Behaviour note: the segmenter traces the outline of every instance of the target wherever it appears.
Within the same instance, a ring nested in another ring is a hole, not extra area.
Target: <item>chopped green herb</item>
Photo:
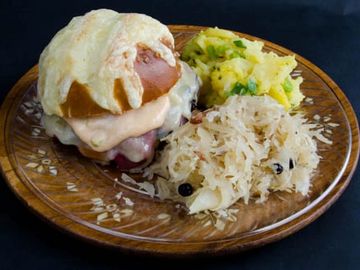
[[[257,85],[255,81],[256,80],[250,79],[249,79],[247,83],[247,88],[248,90],[251,95],[256,95]]]
[[[242,40],[236,40],[232,42],[236,45],[234,46],[236,46],[240,48],[246,48],[246,46],[244,45]]]
[[[215,59],[217,58],[216,51],[213,45],[211,45],[207,47],[207,52],[210,58],[211,59]]]
[[[283,88],[285,92],[289,93],[290,92],[293,90],[293,86],[289,78],[286,78],[283,84],[282,85]]]
[[[230,59],[235,58],[245,58],[245,55],[242,53],[235,51],[233,51],[230,55]]]
[[[251,79],[249,79],[246,85],[244,85],[239,82],[235,83],[234,87],[233,88],[229,93],[229,96],[238,95],[256,95],[257,86],[255,80]]]
[[[237,95],[244,95],[248,92],[247,91],[246,87],[242,84],[238,82],[234,85],[234,86],[232,90],[230,92],[230,96]]]
[[[224,46],[220,46],[216,47],[216,50],[215,51],[217,56],[224,56],[226,51],[228,48],[229,47],[222,45]]]

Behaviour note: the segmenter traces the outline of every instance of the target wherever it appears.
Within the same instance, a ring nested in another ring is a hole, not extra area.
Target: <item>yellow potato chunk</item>
[[[295,56],[280,56],[272,52],[263,52],[263,42],[247,40],[236,35],[233,32],[216,28],[208,28],[197,35],[187,43],[181,56],[181,59],[187,62],[195,71],[201,79],[203,84],[201,88],[199,102],[208,107],[217,104],[222,104],[228,96],[236,94],[245,95],[270,95],[287,109],[295,107],[300,104],[304,97],[300,90],[300,84],[303,82],[301,77],[294,79],[291,77],[291,73],[297,65]]]

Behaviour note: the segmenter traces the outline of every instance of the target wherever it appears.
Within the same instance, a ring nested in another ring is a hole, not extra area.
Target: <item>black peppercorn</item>
[[[184,183],[184,184],[179,185],[178,190],[178,192],[181,196],[186,197],[192,195],[193,191],[193,189],[192,185],[188,183]]]
[[[283,166],[279,163],[274,163],[273,165],[273,169],[275,173],[279,175],[280,174],[282,173],[284,169],[283,170]]]
[[[294,163],[292,159],[290,157],[289,162],[289,168],[290,170],[294,168]]]

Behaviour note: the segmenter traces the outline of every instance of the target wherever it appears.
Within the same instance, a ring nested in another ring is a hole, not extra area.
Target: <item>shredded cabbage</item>
[[[156,176],[159,196],[162,199],[166,198],[186,203],[191,214],[207,210],[218,210],[227,208],[240,199],[247,203],[251,199],[255,199],[259,202],[264,202],[271,191],[295,191],[306,195],[311,185],[311,176],[319,161],[316,142],[313,138],[317,133],[313,130],[315,125],[309,124],[301,113],[291,115],[271,97],[265,96],[231,96],[222,106],[215,106],[212,110],[205,112],[202,121],[198,124],[187,123],[163,139],[168,143],[155,162],[147,169],[146,173],[149,178]],[[178,185],[186,182],[192,184],[195,193],[188,197],[181,197],[177,192]]]

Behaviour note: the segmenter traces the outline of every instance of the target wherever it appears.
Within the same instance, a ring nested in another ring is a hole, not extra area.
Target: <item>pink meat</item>
[[[117,148],[118,152],[114,159],[115,162],[120,169],[124,170],[128,170],[133,168],[137,168],[145,165],[152,160],[154,154],[156,142],[156,136],[157,132],[156,130],[152,130],[138,137],[132,138],[127,139],[120,144]],[[131,153],[136,153],[136,159],[141,161],[131,161]]]

